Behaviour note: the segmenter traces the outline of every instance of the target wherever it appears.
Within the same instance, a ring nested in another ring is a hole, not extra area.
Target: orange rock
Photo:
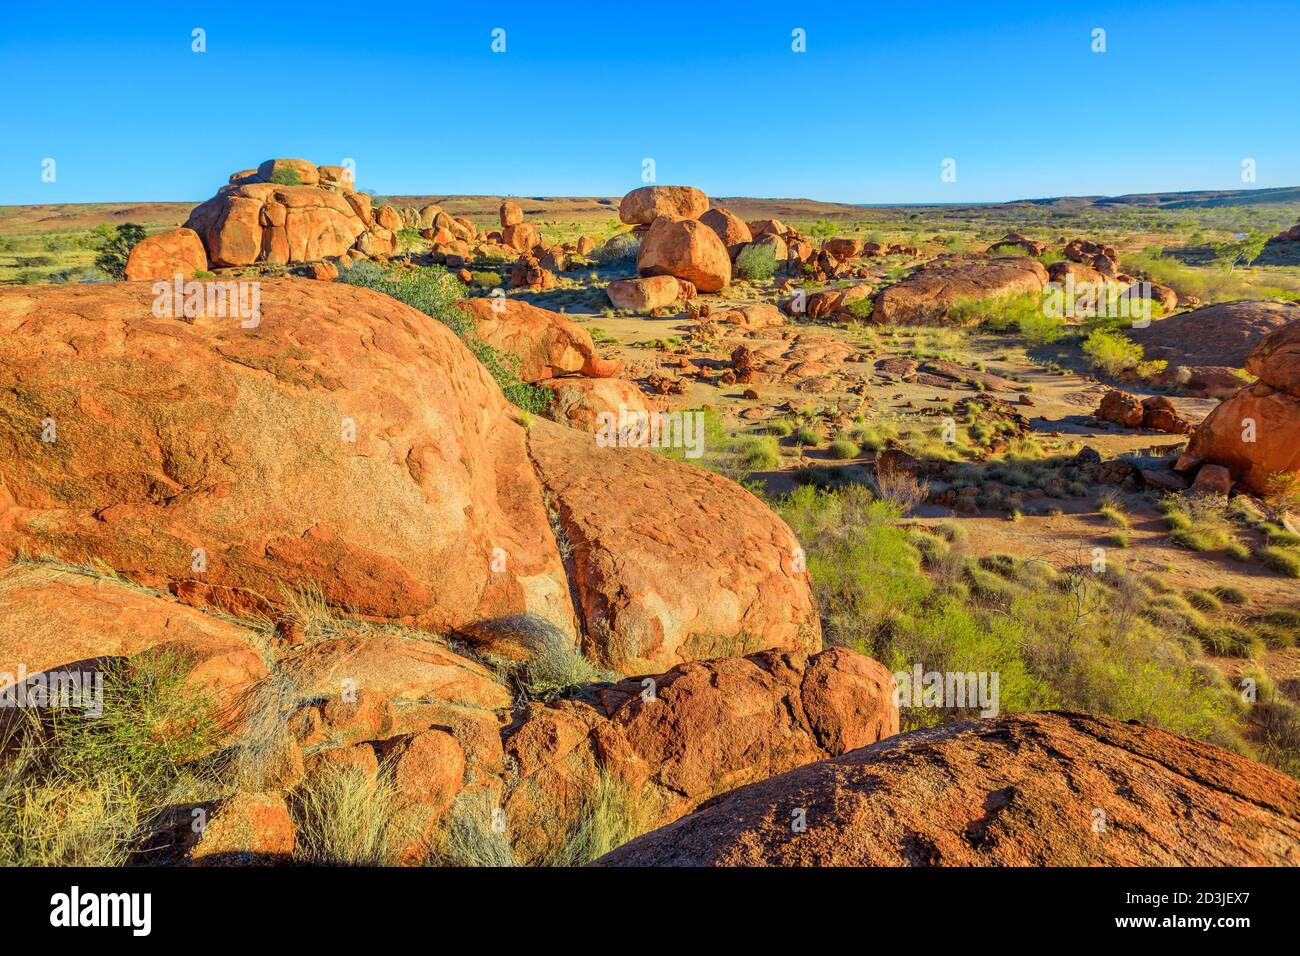
[[[727,286],[731,279],[731,261],[726,247],[712,229],[695,220],[661,217],[654,221],[641,243],[637,261],[638,272],[644,276],[668,275],[689,281],[701,292],[716,292]]]
[[[753,239],[749,226],[737,216],[723,207],[713,207],[699,217],[701,222],[713,230],[719,237],[733,260],[744,245]]]
[[[547,414],[553,420],[587,432],[596,431],[599,427],[599,416],[603,413],[617,417],[621,413],[643,415],[659,410],[659,404],[644,393],[633,383],[617,378],[594,378],[568,376],[544,380],[539,384],[553,392],[552,404]]]
[[[534,382],[564,373],[578,373],[591,377],[607,377],[617,373],[621,364],[600,359],[587,330],[561,314],[536,307],[517,299],[501,297],[479,297],[457,303],[475,321],[478,335],[483,341],[518,358],[520,363],[519,374],[526,381]]]
[[[798,543],[787,527],[759,502],[719,476],[701,469],[678,466],[652,451],[637,448],[603,449],[590,440],[574,442],[574,432],[540,419],[529,430],[529,448],[571,547],[572,567],[587,634],[602,636],[588,651],[604,665],[624,673],[645,673],[684,661],[735,651],[720,651],[752,639],[747,651],[768,647],[805,650],[818,646],[819,630]],[[618,489],[619,477],[629,469],[637,475],[637,496],[613,493],[616,506],[596,489]],[[662,502],[691,502],[666,521]],[[717,528],[727,527],[728,546],[720,551]]]
[[[871,321],[883,324],[943,323],[950,307],[965,299],[994,297],[1016,293],[1042,291],[1048,280],[1048,272],[1036,260],[1024,257],[990,258],[967,254],[954,254],[941,256],[921,266],[904,280],[877,293]]]
[[[1261,764],[1213,746],[1135,723],[1076,713],[1047,712],[962,722],[916,731],[732,791],[689,816],[620,847],[599,860],[598,865],[735,866],[1293,866],[1300,862],[1300,783]],[[804,830],[793,829],[794,811],[802,811]]]
[[[293,822],[284,798],[274,794],[249,794],[241,793],[222,801],[208,818],[198,842],[190,852],[189,859],[194,866],[242,866],[284,863],[291,858],[295,844],[295,832]]]
[[[709,209],[709,199],[703,192],[693,187],[651,185],[638,188],[626,194],[620,202],[619,215],[621,222],[632,225],[650,225],[660,216],[682,219],[697,219]]]
[[[518,224],[507,226],[502,229],[502,243],[522,252],[526,252],[539,243],[539,233],[532,223],[522,222]]]
[[[252,686],[267,674],[265,662],[254,646],[255,632],[161,596],[154,595],[113,579],[67,570],[51,564],[12,564],[0,572],[0,690],[16,678],[21,666],[28,676],[63,670],[80,670],[99,659],[132,658],[145,653],[167,653],[187,669],[189,685],[219,706],[235,705]],[[238,713],[231,711],[227,724],[237,721]]]
[[[266,161],[259,165],[257,173],[263,183],[272,183],[277,175],[286,174],[290,177],[296,177],[298,181],[294,183],[286,183],[293,185],[314,186],[320,181],[320,174],[317,166],[309,161],[300,159],[275,159]]]
[[[402,221],[397,209],[390,205],[382,205],[375,213],[375,220],[377,224],[385,229],[395,232],[402,228]]]
[[[198,272],[207,270],[208,264],[203,244],[197,233],[187,228],[178,228],[147,237],[135,245],[130,251],[125,269],[125,279],[132,281],[170,279],[179,274],[188,279]]]
[[[605,289],[614,308],[629,309],[644,312],[670,305],[682,298],[680,280],[668,275],[623,279],[611,281]]]
[[[513,202],[509,201],[504,201],[500,204],[499,211],[499,218],[500,224],[503,228],[518,225],[524,222],[524,215],[520,206]]]

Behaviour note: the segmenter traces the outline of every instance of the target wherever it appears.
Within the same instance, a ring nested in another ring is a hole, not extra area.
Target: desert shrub
[[[121,223],[114,230],[106,226],[99,227],[96,231],[98,239],[97,249],[99,253],[95,261],[95,266],[114,280],[121,281],[125,279],[125,269],[130,250],[147,235],[141,226],[131,223]]]
[[[102,715],[89,720],[82,710],[50,709],[43,731],[33,723],[21,724],[0,745],[0,865],[47,865],[118,866],[128,861],[135,843],[185,779],[196,772],[191,764],[217,746],[221,737],[209,700],[186,683],[189,661],[173,653],[155,653],[104,665]]]
[[[848,439],[841,438],[832,441],[828,448],[828,452],[831,458],[843,460],[855,458],[861,453],[858,446]]]
[[[568,867],[584,866],[638,836],[648,828],[650,821],[639,796],[625,783],[602,770],[591,792],[586,795],[577,819],[571,824],[560,846],[545,858],[544,865]]]
[[[1209,589],[1209,593],[1216,597],[1223,603],[1239,606],[1244,606],[1250,603],[1249,595],[1239,587],[1228,585],[1220,585]]]
[[[516,865],[509,838],[503,827],[499,825],[494,798],[490,791],[475,790],[459,793],[444,821],[442,829],[433,843],[427,862],[431,865],[461,867],[506,867]]]
[[[302,185],[302,180],[300,175],[295,169],[286,167],[280,167],[275,169],[268,182],[279,185]]]
[[[545,628],[537,634],[530,647],[530,656],[517,670],[514,676],[517,686],[528,699],[549,701],[596,682],[610,679],[611,675],[597,668],[559,629]]]
[[[750,472],[776,470],[780,465],[780,456],[776,438],[772,436],[757,436],[744,440],[740,446],[740,456],[746,470]]]
[[[770,279],[776,272],[778,267],[774,248],[767,244],[747,244],[736,258],[734,269],[736,275],[743,279],[756,280]]]
[[[1116,492],[1108,492],[1101,497],[1099,508],[1099,514],[1111,525],[1118,528],[1125,529],[1129,528],[1129,521],[1123,510],[1123,499]]]
[[[1224,684],[1199,666],[1200,644],[1196,633],[1212,629],[1180,595],[1165,595],[1169,605],[1158,609],[1142,579],[1118,574],[1094,575],[1084,557],[1076,568],[994,554],[982,562],[965,562],[961,575],[940,572],[932,580],[923,569],[946,569],[951,559],[932,536],[898,527],[898,505],[872,498],[858,485],[835,492],[802,488],[780,500],[776,506],[803,544],[827,640],[859,649],[895,668],[921,663],[924,670],[998,672],[1001,713],[1048,707],[1065,707],[1141,721],[1241,750],[1244,746],[1232,728],[1241,703]],[[963,712],[907,709],[903,723],[914,727],[964,716]]]
[[[1169,494],[1159,504],[1170,532],[1170,539],[1181,546],[1200,552],[1223,550],[1231,555],[1233,545],[1241,546],[1235,537],[1233,524],[1228,516],[1228,504],[1221,496],[1203,495],[1191,497]]]
[[[1043,316],[1042,294],[1033,292],[1024,292],[1006,295],[978,298],[970,298],[959,300],[947,309],[946,314],[949,321],[962,326],[982,325],[994,331],[1005,331],[1019,328],[1024,321],[1032,322],[1035,318]]]
[[[871,485],[878,497],[897,506],[901,514],[907,514],[927,499],[929,492],[929,483],[904,469],[878,466]]]
[[[1022,315],[1019,320],[1019,330],[1022,337],[1032,346],[1040,346],[1049,344],[1058,340],[1065,334],[1063,320],[1059,317],[1046,314],[1041,311]]]
[[[382,771],[376,781],[355,766],[320,770],[309,774],[293,793],[290,805],[295,824],[296,838],[293,856],[297,862],[314,865],[380,866],[395,864],[397,854],[414,833],[401,814],[401,798],[388,775]]]
[[[869,320],[874,310],[874,300],[870,298],[861,298],[848,303],[847,310],[858,322],[865,322]]]
[[[794,439],[797,444],[816,446],[825,441],[825,436],[821,429],[810,425],[805,425],[797,428],[794,434]]]
[[[1219,612],[1223,609],[1222,601],[1213,592],[1202,590],[1191,590],[1186,593],[1185,597],[1189,604],[1202,611]]]
[[[596,250],[594,257],[600,265],[608,267],[620,267],[634,265],[639,252],[640,241],[634,233],[626,232],[614,235]]]
[[[1142,360],[1143,352],[1142,347],[1117,332],[1108,331],[1104,329],[1094,329],[1083,344],[1082,349],[1093,368],[1113,377],[1136,368]]]
[[[472,281],[477,285],[483,288],[489,289],[496,288],[502,285],[502,281],[501,277],[498,273],[489,271],[476,271],[472,273]]]
[[[764,429],[765,433],[778,437],[786,437],[793,433],[795,426],[789,419],[783,418],[778,419],[774,419],[765,424]]]
[[[1300,578],[1300,549],[1269,545],[1259,550],[1256,554],[1260,561],[1270,568],[1286,576],[1294,578]]]
[[[366,261],[360,261],[340,269],[340,281],[380,292],[411,306],[450,327],[490,373],[509,401],[527,412],[542,414],[549,408],[552,398],[550,391],[520,380],[518,373],[518,359],[496,349],[476,337],[473,321],[454,304],[462,297],[463,289],[458,279],[442,266],[422,268],[383,268]]]

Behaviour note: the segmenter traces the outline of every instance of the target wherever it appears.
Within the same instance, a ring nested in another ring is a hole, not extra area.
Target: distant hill
[[[1112,196],[1057,197],[1020,201],[1032,205],[1065,206],[1073,208],[1120,206],[1177,209],[1300,203],[1300,187],[1276,187],[1276,188],[1241,190],[1208,190],[1162,193],[1147,193]]]

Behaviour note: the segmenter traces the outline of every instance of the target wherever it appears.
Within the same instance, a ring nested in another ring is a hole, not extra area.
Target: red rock
[[[504,228],[518,225],[524,222],[524,215],[520,206],[513,202],[509,201],[504,201],[500,204],[499,211],[499,217],[500,225]]]
[[[660,217],[652,225],[641,243],[637,261],[638,272],[644,276],[670,275],[691,282],[699,292],[717,292],[729,284],[731,277],[731,261],[726,248],[713,230],[695,220]]]
[[[505,749],[518,769],[518,779],[505,804],[513,835],[531,857],[555,845],[555,819],[574,818],[602,769],[640,793],[654,824],[680,817],[719,792],[781,772],[802,763],[875,742],[898,731],[893,678],[879,663],[841,648],[810,656],[772,652],[684,664],[650,678],[635,678],[602,690],[600,706],[566,700],[547,707],[533,705],[505,736]]]
[[[1233,483],[1231,475],[1227,468],[1214,464],[1205,464],[1198,471],[1191,487],[1192,493],[1205,493],[1226,496],[1230,493]]]
[[[197,272],[206,271],[208,267],[206,252],[197,233],[187,228],[178,228],[147,237],[130,249],[125,269],[125,278],[130,281],[171,279],[178,274],[189,280]]]
[[[823,247],[825,251],[839,259],[855,258],[862,252],[862,240],[851,238],[833,238],[826,241]]]
[[[956,723],[909,733],[730,792],[685,818],[622,846],[599,860],[597,865],[680,866],[1293,866],[1300,862],[1300,783],[1274,770],[1214,746],[1137,724],[1082,714],[1046,712]],[[802,810],[807,830],[797,831],[791,826],[795,810]]]
[[[572,432],[538,420],[529,431],[529,446],[569,542],[580,607],[589,634],[602,634],[596,654],[603,665],[624,673],[642,673],[708,655],[746,635],[768,647],[806,650],[816,645],[819,631],[797,542],[787,527],[760,503],[728,481],[703,469],[675,467],[650,450],[627,448],[607,455],[594,444],[560,440]],[[634,469],[641,492],[634,496],[616,495],[620,505],[611,512],[608,498],[594,491],[619,487],[611,483],[625,469]],[[667,532],[661,501],[689,501],[691,507],[674,516],[671,533]],[[725,526],[730,544],[723,556],[717,545],[717,528]]]
[[[554,397],[547,415],[554,421],[588,432],[596,431],[600,426],[599,416],[604,413],[618,417],[624,410],[627,414],[644,415],[660,410],[659,404],[644,393],[633,383],[617,378],[592,378],[567,376],[543,380],[540,384],[551,391]]]
[[[1181,415],[1171,400],[1163,396],[1152,396],[1142,400],[1143,415],[1141,428],[1173,434],[1189,434],[1195,429],[1190,421]]]
[[[539,243],[539,236],[536,228],[533,224],[526,222],[506,227],[502,229],[502,243],[522,252],[526,252]]]
[[[729,255],[733,260],[745,244],[752,241],[753,237],[747,224],[727,209],[720,207],[715,207],[699,216],[699,221],[714,231],[727,249]]]
[[[1141,428],[1145,409],[1142,402],[1137,396],[1118,390],[1109,390],[1104,395],[1095,413],[1098,418],[1119,424],[1129,428]]]
[[[871,321],[883,324],[914,324],[943,322],[949,308],[965,300],[1041,291],[1049,278],[1046,270],[1034,259],[1014,257],[991,259],[980,256],[955,254],[942,256],[922,265],[904,280],[877,293]]]
[[[259,165],[257,172],[261,181],[265,183],[272,183],[277,175],[287,175],[291,177],[296,177],[298,181],[287,183],[289,185],[315,186],[320,180],[319,168],[309,161],[300,159],[274,159],[266,161]]]
[[[774,235],[778,237],[784,237],[789,231],[785,224],[777,219],[751,221],[747,223],[752,236],[755,240],[764,235]]]
[[[526,381],[534,382],[565,373],[578,373],[590,377],[608,377],[617,373],[622,363],[603,360],[596,354],[594,345],[586,329],[561,314],[536,307],[517,299],[501,297],[479,297],[457,303],[475,321],[478,335],[483,341],[518,358],[520,362],[519,375]]]
[[[644,312],[671,305],[682,297],[679,280],[669,275],[615,280],[608,284],[606,291],[613,306],[620,309],[629,309]]]
[[[167,653],[185,669],[188,685],[219,706],[235,705],[268,670],[255,646],[256,634],[243,626],[210,616],[165,596],[158,596],[110,578],[72,572],[51,564],[12,564],[0,571],[0,673],[16,677],[21,666],[29,676],[66,669],[78,672],[98,660]],[[239,714],[230,713],[227,723],[237,722]]]
[[[290,861],[295,844],[295,832],[293,822],[284,798],[274,794],[254,794],[240,793],[222,801],[208,818],[198,841],[189,854],[190,863],[200,866],[262,866]]]
[[[651,185],[635,189],[624,196],[620,203],[619,216],[621,222],[632,225],[651,225],[660,215],[676,219],[697,219],[709,209],[709,198],[695,187]]]
[[[373,781],[377,776],[379,767],[378,760],[373,747],[366,743],[349,746],[328,747],[316,751],[306,758],[306,773],[309,777],[314,775],[352,771],[359,772]]]

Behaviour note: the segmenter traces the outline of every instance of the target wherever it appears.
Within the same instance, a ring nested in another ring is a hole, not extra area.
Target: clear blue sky
[[[728,9],[704,2],[469,4],[356,2],[243,4],[31,3],[3,0],[0,10],[0,85],[5,99],[0,165],[0,204],[204,199],[233,172],[274,156],[304,157],[321,164],[354,158],[360,186],[385,194],[618,195],[640,184],[641,160],[655,158],[659,183],[691,183],[714,195],[795,196],[851,202],[991,201],[1056,195],[1240,187],[1242,158],[1257,160],[1257,187],[1300,185],[1300,3],[969,3],[736,3]],[[1093,27],[1106,29],[1107,53],[1091,53]],[[206,29],[207,53],[190,52],[194,27]],[[506,53],[491,53],[491,30],[506,29]],[[807,31],[807,53],[790,51],[794,28]],[[957,182],[939,179],[944,158],[957,160]],[[40,181],[44,158],[58,162],[55,183]]]

